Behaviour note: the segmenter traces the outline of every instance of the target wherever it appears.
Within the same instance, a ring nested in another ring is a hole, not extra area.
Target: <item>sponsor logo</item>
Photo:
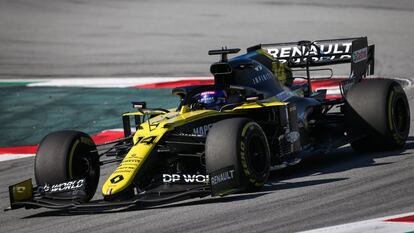
[[[125,179],[124,178],[122,175],[118,175],[116,176],[111,179],[110,180],[111,183],[114,184],[115,184]]]
[[[222,195],[226,195],[230,193],[234,192],[238,190],[240,186],[239,183],[239,173],[240,172],[236,171],[234,164],[217,170],[210,173],[210,178],[211,190],[212,196]],[[243,164],[244,162],[245,164],[244,158],[240,158],[243,160],[241,161],[244,173],[246,173],[246,170]],[[242,147],[240,152],[244,153],[244,147]],[[247,173],[246,175],[249,180],[250,178],[248,174]]]
[[[353,43],[347,43],[323,44],[318,45],[320,49],[320,52],[318,56],[318,50],[315,46],[311,46],[310,51],[305,51],[305,47],[299,47],[295,46],[289,47],[284,47],[268,48],[267,52],[279,60],[280,62],[285,63],[288,61],[287,58],[294,57],[304,57],[302,58],[297,58],[289,60],[294,63],[300,63],[306,61],[306,56],[310,55],[314,55],[319,57],[311,57],[312,61],[316,62],[320,61],[329,60],[346,59],[352,57],[349,55],[340,55],[346,53],[350,53],[352,44]]]
[[[257,71],[261,71],[263,69],[262,65],[258,64],[255,64],[257,65],[253,68]]]
[[[285,91],[284,91],[280,92],[280,93],[276,95],[277,99],[279,99],[281,101],[285,101],[292,97],[293,95],[292,93]]]
[[[184,131],[180,131],[178,134],[181,136],[185,136],[200,137],[205,137],[208,133],[209,129],[214,125],[212,124],[209,124],[201,126],[195,128]]]
[[[122,162],[123,164],[128,163],[139,164],[141,161],[141,159],[124,159]]]
[[[285,138],[289,143],[293,143],[297,141],[300,137],[300,136],[299,132],[295,131],[293,131],[288,133],[287,133],[285,137]]]
[[[214,124],[206,124],[208,125],[201,126],[193,129],[193,134],[195,135],[199,135],[206,136],[209,130],[213,125]]]
[[[360,49],[353,52],[352,58],[354,63],[358,63],[359,62],[367,59],[368,54],[368,50],[365,46],[365,48]]]
[[[51,187],[47,184],[45,184],[45,187],[44,185],[43,189],[45,192],[49,192]]]
[[[211,185],[215,185],[219,184],[228,180],[230,180],[234,179],[234,174],[235,170],[230,170],[226,171],[216,174],[211,177]]]
[[[79,180],[71,181],[57,184],[49,185],[51,184],[46,184],[42,187],[43,186],[39,187],[39,190],[43,190],[46,193],[56,193],[60,192],[71,191],[83,188],[85,184],[85,179],[81,179]]]
[[[269,80],[273,79],[273,75],[271,73],[268,73],[264,74],[257,76],[252,79],[253,80],[253,84],[256,85],[266,81]]]
[[[356,79],[357,78],[353,78],[346,80],[342,81],[340,86],[342,90],[342,91],[345,95],[354,84],[355,86]]]
[[[166,183],[208,183],[209,179],[209,176],[207,175],[195,174],[163,174],[163,182]]]
[[[17,186],[16,188],[15,186],[15,191],[18,193],[24,193],[26,191],[26,187],[22,186]]]

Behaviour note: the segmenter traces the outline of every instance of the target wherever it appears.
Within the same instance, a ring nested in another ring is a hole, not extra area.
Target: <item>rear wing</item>
[[[248,52],[260,49],[265,50],[281,63],[285,63],[290,67],[309,67],[329,65],[347,63],[351,63],[351,73],[350,78],[356,77],[359,78],[374,74],[374,59],[375,45],[368,46],[367,37],[361,37],[357,38],[336,39],[326,40],[318,40],[313,42],[307,41],[267,44],[260,44],[247,49]]]

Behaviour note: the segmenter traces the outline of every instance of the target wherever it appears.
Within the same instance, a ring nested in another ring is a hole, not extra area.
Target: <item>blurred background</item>
[[[414,30],[414,2],[410,0],[346,0],[260,0],[256,1],[238,0],[225,1],[217,0],[204,1],[194,0],[167,1],[159,0],[33,0],[0,0],[0,78],[17,77],[34,77],[39,78],[54,77],[147,76],[172,75],[181,76],[202,76],[209,75],[209,64],[217,59],[206,54],[208,50],[223,46],[244,48],[261,43],[367,36],[370,42],[377,44],[377,74],[382,75],[413,76],[412,62]]]

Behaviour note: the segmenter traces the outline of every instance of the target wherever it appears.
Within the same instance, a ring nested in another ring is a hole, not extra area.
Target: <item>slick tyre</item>
[[[260,126],[255,122],[245,118],[231,118],[215,123],[209,131],[206,142],[206,163],[207,173],[221,169],[228,166],[233,166],[240,182],[240,187],[239,191],[253,191],[261,188],[267,180],[269,175],[270,159],[270,152],[268,143],[265,134]]]
[[[400,84],[394,80],[384,79],[366,79],[352,87],[347,94],[346,99],[347,101],[344,107],[345,121],[349,138],[352,140],[351,145],[354,150],[361,152],[365,152],[391,150],[402,149],[405,145],[409,133],[410,125],[410,113],[408,101],[405,93]]]
[[[71,181],[74,180],[85,179],[85,186],[86,196],[82,201],[89,201],[95,193],[98,184],[100,173],[99,158],[96,150],[96,146],[92,140],[87,134],[76,131],[66,130],[52,133],[45,137],[40,144],[35,159],[35,177],[37,185],[54,184]]]

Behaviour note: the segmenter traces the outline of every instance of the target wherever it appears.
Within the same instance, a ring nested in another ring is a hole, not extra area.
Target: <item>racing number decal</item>
[[[137,142],[134,144],[136,145],[141,143],[149,145],[154,143],[154,142],[157,137],[158,136],[150,136],[148,137],[138,137]]]

